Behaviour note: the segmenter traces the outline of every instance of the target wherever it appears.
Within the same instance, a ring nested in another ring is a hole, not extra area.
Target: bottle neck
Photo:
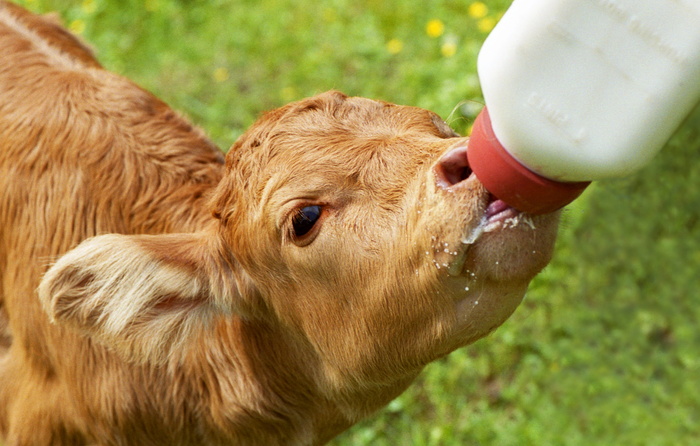
[[[477,117],[474,124],[468,147],[467,154],[470,167],[477,177],[491,194],[513,207],[521,211],[533,214],[544,214],[558,210],[577,198],[591,182],[562,182],[551,180],[532,171],[515,159],[501,144],[495,136],[488,111],[486,106]]]

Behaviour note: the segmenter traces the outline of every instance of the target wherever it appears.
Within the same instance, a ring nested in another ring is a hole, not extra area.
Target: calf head
[[[521,300],[528,283],[549,261],[556,233],[557,215],[529,216],[517,213],[492,197],[471,173],[466,158],[467,139],[458,137],[437,115],[425,110],[329,93],[270,112],[236,143],[227,157],[227,176],[216,193],[215,214],[221,219],[219,234],[248,275],[275,318],[307,337],[322,357],[328,377],[340,384],[363,378],[375,383],[393,379],[487,334],[505,321]]]
[[[45,276],[39,291],[48,313],[56,320],[80,329],[132,359],[159,362],[187,347],[190,332],[213,318],[241,318],[279,325],[291,337],[304,340],[318,362],[317,376],[326,388],[342,392],[411,378],[427,363],[485,335],[504,322],[520,302],[528,283],[549,261],[556,234],[558,215],[526,216],[495,200],[471,173],[466,158],[467,139],[458,137],[435,114],[421,109],[400,106],[329,92],[265,114],[227,153],[227,174],[213,194],[210,225],[195,234],[148,236],[105,235],[88,240],[60,259]]]

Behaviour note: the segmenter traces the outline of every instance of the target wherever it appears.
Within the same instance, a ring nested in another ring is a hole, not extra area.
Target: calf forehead
[[[331,92],[300,102],[279,120],[278,127],[281,133],[308,135],[317,138],[339,138],[356,139],[362,141],[385,141],[393,138],[410,136],[414,138],[429,137],[443,138],[457,135],[435,114],[429,111],[415,107],[403,106],[357,97],[349,98],[334,92]]]
[[[316,198],[325,192],[358,189],[370,192],[373,197],[381,201],[390,198],[396,201],[421,165],[436,159],[446,146],[444,139],[457,136],[436,114],[419,108],[399,106],[362,98],[349,98],[337,92],[329,92],[267,113],[246,132],[234,145],[227,156],[228,179],[219,188],[217,208],[224,214],[241,212],[249,217],[267,212],[269,204],[297,198]]]
[[[284,171],[292,168],[296,171],[316,176],[324,175],[349,177],[376,186],[384,179],[396,176],[403,177],[402,170],[435,156],[435,145],[440,143],[442,139],[457,136],[435,113],[420,108],[399,106],[362,98],[349,98],[331,93],[300,102],[276,121],[257,155],[264,159],[266,167],[272,171]]]

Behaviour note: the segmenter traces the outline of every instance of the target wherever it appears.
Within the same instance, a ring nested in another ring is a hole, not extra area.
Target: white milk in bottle
[[[478,71],[486,106],[475,122],[468,151],[469,162],[473,171],[491,193],[517,209],[539,214],[556,210],[576,198],[591,180],[624,176],[642,167],[656,154],[700,99],[700,0],[515,0],[485,42],[478,57]]]

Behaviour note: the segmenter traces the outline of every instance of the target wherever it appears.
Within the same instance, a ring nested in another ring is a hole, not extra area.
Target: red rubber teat
[[[540,176],[527,168],[510,155],[497,139],[492,129],[490,117],[485,107],[475,120],[468,147],[467,154],[470,167],[477,177],[491,194],[518,210],[534,214],[543,214],[556,211],[572,201],[580,195],[591,182],[559,182]]]

